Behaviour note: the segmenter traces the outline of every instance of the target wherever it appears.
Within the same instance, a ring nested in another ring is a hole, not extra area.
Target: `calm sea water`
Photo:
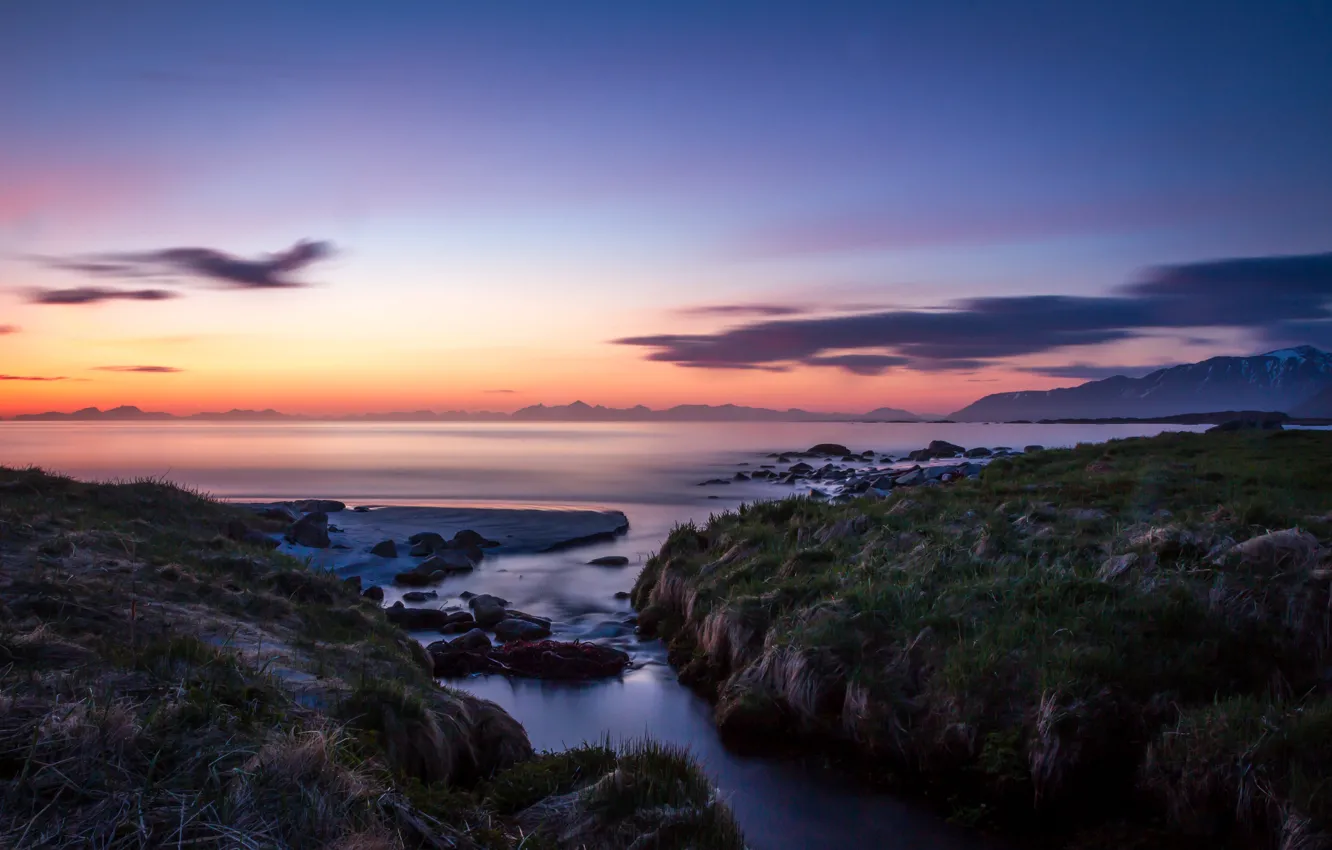
[[[658,546],[672,525],[759,498],[779,497],[786,491],[760,482],[698,488],[698,482],[766,462],[765,453],[831,442],[898,455],[940,438],[965,446],[1062,446],[1199,427],[1157,426],[802,423],[753,424],[281,423],[0,423],[0,465],[31,464],[83,478],[111,479],[158,475],[230,499],[257,501],[310,497],[337,498],[351,503],[582,506],[618,508],[628,515],[632,529],[623,539],[588,550],[485,562],[474,575],[447,581],[442,596],[468,590],[501,594],[523,610],[551,617],[566,634],[591,634],[631,613],[614,592],[630,589],[637,567],[610,570],[585,564],[596,554],[624,554],[637,564]],[[614,682],[575,686],[485,678],[464,682],[465,688],[501,704],[524,724],[538,749],[556,749],[586,741],[623,740],[647,734],[690,747],[727,795],[754,848],[765,850],[828,847],[967,848],[993,846],[891,796],[867,791],[817,767],[735,756],[720,746],[705,703],[677,684],[656,642],[630,646],[642,666]]]

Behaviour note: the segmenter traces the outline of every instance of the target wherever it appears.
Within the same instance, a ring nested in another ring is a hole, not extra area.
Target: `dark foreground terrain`
[[[977,480],[922,486],[836,506],[803,498],[761,503],[677,529],[641,574],[633,595],[643,629],[666,638],[681,679],[716,701],[716,722],[727,741],[755,750],[833,754],[871,778],[927,795],[955,819],[1056,844],[1083,846],[1254,847],[1306,850],[1332,847],[1332,578],[1327,549],[1332,529],[1332,433],[1243,431],[1124,440],[995,461]]]
[[[739,848],[744,845],[728,811],[688,757],[649,742],[535,755],[521,726],[492,703],[435,684],[428,655],[351,586],[261,545],[237,543],[259,521],[252,514],[157,481],[93,485],[29,470],[0,469],[0,847],[335,847],[351,850],[390,848]]]

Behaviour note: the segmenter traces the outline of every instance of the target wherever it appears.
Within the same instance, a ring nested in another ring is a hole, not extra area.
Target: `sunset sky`
[[[0,4],[0,414],[123,404],[176,412],[272,407],[291,412],[492,409],[582,401],[618,406],[724,402],[851,412],[886,406],[945,413],[992,391],[1072,385],[1104,374],[1300,343],[1332,346],[1332,4],[1319,2],[628,3],[74,2],[46,0]]]

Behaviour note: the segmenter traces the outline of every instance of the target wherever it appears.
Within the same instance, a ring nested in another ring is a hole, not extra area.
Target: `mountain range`
[[[1250,356],[1227,356],[1161,369],[1139,378],[1117,376],[1072,387],[1042,391],[1005,392],[987,396],[951,414],[948,418],[959,421],[998,421],[1124,417],[1145,418],[1225,410],[1283,411],[1297,417],[1332,417],[1332,354],[1307,345]]]
[[[275,410],[232,410],[224,412],[206,412],[183,416],[162,412],[145,411],[135,406],[122,406],[106,410],[90,407],[67,413],[53,412],[16,415],[13,419],[20,421],[142,421],[182,420],[205,421],[571,421],[579,422],[654,421],[681,422],[878,421],[929,421],[940,416],[921,416],[902,409],[883,407],[862,414],[810,412],[798,409],[778,410],[731,405],[680,405],[663,410],[653,410],[641,405],[630,408],[612,408],[576,401],[567,405],[548,406],[540,404],[523,408],[512,413],[454,411],[436,412],[426,410],[407,412],[356,414],[337,416],[314,416],[281,413]]]

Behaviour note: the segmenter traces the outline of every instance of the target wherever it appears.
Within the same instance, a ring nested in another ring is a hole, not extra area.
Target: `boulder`
[[[384,610],[388,621],[408,631],[424,630],[437,630],[448,622],[448,613],[440,609],[434,608],[411,608],[404,606],[401,602],[397,602],[392,606]]]
[[[372,546],[370,550],[370,554],[386,558],[395,558],[398,556],[396,542],[390,539],[386,539]]]
[[[919,466],[893,478],[893,486],[908,486],[918,484],[926,480],[925,474]]]
[[[728,480],[718,478],[714,478],[699,483],[698,486],[726,485],[730,483]]]
[[[346,505],[340,501],[320,499],[308,499],[295,502],[295,507],[303,513],[314,513],[318,512],[327,513],[335,513],[345,510]]]
[[[385,594],[383,588],[379,586],[372,586],[362,591],[362,597],[377,602],[382,602]]]
[[[521,677],[555,680],[587,680],[618,675],[631,663],[628,654],[620,650],[594,643],[543,641],[533,642],[514,642],[491,651],[490,659],[503,665],[502,672]]]
[[[442,571],[446,573],[469,572],[474,569],[474,561],[465,553],[461,551],[445,549],[436,553],[417,565],[416,570],[429,573],[436,571]]]
[[[352,508],[353,512],[361,513],[365,513],[370,512],[371,508],[370,506],[360,505]]]
[[[524,619],[510,617],[502,620],[494,625],[494,631],[497,639],[506,642],[533,640],[537,640],[547,637],[551,634],[550,628]]]
[[[438,593],[434,591],[411,591],[403,594],[402,599],[407,602],[424,602],[429,600],[438,598]]]
[[[801,475],[806,475],[814,472],[814,468],[809,463],[800,462],[791,466],[787,471],[792,474]]]
[[[443,581],[449,574],[441,570],[427,573],[419,570],[413,570],[395,574],[394,584],[410,587],[425,587]]]
[[[851,451],[844,445],[828,443],[822,443],[814,446],[807,450],[806,454],[810,455],[833,456],[846,456],[851,454]]]
[[[747,481],[752,480],[750,476],[743,472],[736,472],[733,477],[733,481]]]
[[[975,447],[964,452],[964,456],[968,458],[983,458],[991,456],[992,453],[990,449],[983,447]]]
[[[362,578],[358,575],[343,578],[343,584],[357,593],[361,593],[362,589]]]
[[[608,556],[604,556],[593,559],[588,562],[589,565],[614,567],[625,566],[629,564],[629,560],[626,556],[613,555]]]
[[[466,549],[474,547],[481,548],[492,548],[502,545],[497,541],[490,540],[474,531],[469,529],[456,532],[450,543],[451,548]]]
[[[298,519],[287,529],[285,536],[289,543],[314,548],[328,548],[330,544],[327,515],[322,512],[311,512]]]
[[[255,514],[261,518],[278,520],[290,523],[295,521],[297,517],[291,510],[284,506],[276,505],[256,509]]]
[[[1291,528],[1256,536],[1235,545],[1232,550],[1245,565],[1262,569],[1276,569],[1280,568],[1297,569],[1316,566],[1321,553],[1318,540],[1310,533],[1297,528]]]
[[[1104,561],[1097,574],[1097,578],[1103,581],[1111,581],[1122,575],[1132,568],[1139,560],[1139,556],[1135,553],[1127,553],[1111,557]]]
[[[1193,532],[1174,526],[1153,527],[1144,532],[1133,537],[1129,544],[1131,548],[1147,550],[1166,561],[1177,558],[1183,554],[1200,548],[1199,540]]]
[[[1044,446],[1035,444],[1025,446],[1023,450],[1025,452],[1035,452],[1044,451]]]
[[[470,650],[489,650],[493,645],[488,635],[480,629],[473,628],[463,633],[460,637],[448,642],[448,646],[453,649]]]
[[[964,447],[941,440],[934,440],[928,445],[926,450],[936,457],[948,457],[958,455],[964,453]]]
[[[507,601],[488,594],[483,594],[469,599],[469,605],[472,609],[473,615],[478,626],[482,628],[493,628],[496,624],[505,619],[508,615],[506,611]]]

